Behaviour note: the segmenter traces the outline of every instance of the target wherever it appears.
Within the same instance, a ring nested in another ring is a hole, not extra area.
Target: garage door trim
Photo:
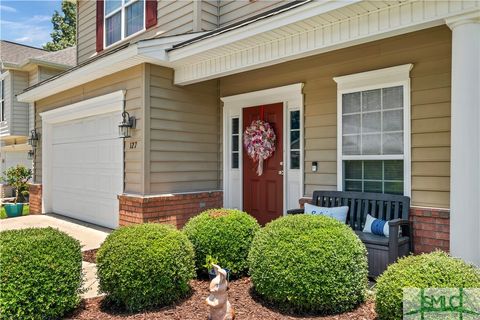
[[[123,102],[125,98],[125,91],[121,90],[112,93],[100,96],[62,107],[52,110],[40,113],[42,121],[42,190],[42,212],[47,213],[52,212],[52,161],[51,157],[53,153],[52,130],[54,124],[107,113],[116,112],[122,112],[123,108]]]

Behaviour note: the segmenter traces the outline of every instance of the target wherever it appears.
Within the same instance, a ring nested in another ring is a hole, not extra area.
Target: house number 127
[[[129,144],[129,148],[132,149],[136,149],[137,145],[137,144],[136,140],[135,142],[130,142]]]

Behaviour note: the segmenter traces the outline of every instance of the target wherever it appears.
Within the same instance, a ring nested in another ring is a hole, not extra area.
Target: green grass
[[[4,219],[7,218],[6,211],[5,213],[5,208],[2,206],[0,209],[0,219]],[[29,205],[24,205],[23,208],[23,213],[22,215],[24,216],[29,214]]]

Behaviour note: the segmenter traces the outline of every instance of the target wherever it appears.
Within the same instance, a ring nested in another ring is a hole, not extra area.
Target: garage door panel
[[[119,212],[117,195],[123,192],[123,141],[117,137],[118,113],[104,115],[100,117],[91,117],[54,125],[52,129],[53,133],[52,160],[52,206],[53,212],[69,216],[78,219],[113,228],[118,226],[118,216]]]
[[[72,143],[80,143],[86,141],[91,141],[111,139],[118,139],[118,124],[121,120],[121,115],[116,113],[114,114],[109,114],[75,120],[55,125],[53,128],[53,144]]]

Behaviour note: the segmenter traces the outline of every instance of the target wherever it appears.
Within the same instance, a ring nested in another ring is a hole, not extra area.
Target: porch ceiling
[[[172,50],[168,53],[169,59],[175,69],[175,83],[181,85],[189,84],[270,65],[366,42],[444,24],[446,18],[480,9],[480,1],[423,1],[401,0],[395,1],[315,2],[299,7],[272,18],[254,23],[231,31]],[[275,19],[284,22],[275,26]],[[267,23],[275,28],[265,29]],[[296,22],[287,23],[286,21],[293,21],[295,15]]]

